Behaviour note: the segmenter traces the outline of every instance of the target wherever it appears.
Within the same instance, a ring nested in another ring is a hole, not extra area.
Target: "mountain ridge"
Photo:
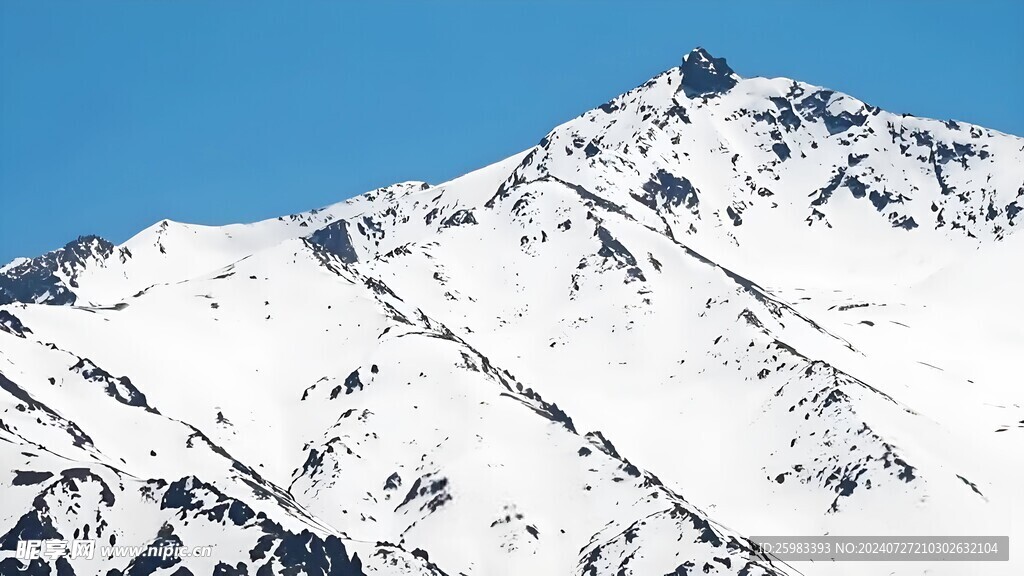
[[[843,164],[836,162],[830,175],[820,177],[816,186],[806,191],[813,195],[805,221],[810,225],[832,226],[826,211],[837,192],[849,193],[853,198],[866,200],[880,213],[890,208],[887,218],[894,228],[914,229],[929,218],[934,227],[958,231],[972,238],[981,235],[1001,237],[1016,226],[1024,197],[1024,181],[1002,187],[1005,191],[998,202],[994,193],[985,187],[973,194],[982,196],[982,201],[969,206],[970,195],[956,193],[945,181],[951,177],[942,173],[950,162],[959,163],[964,171],[969,163],[985,161],[992,153],[984,149],[976,150],[977,142],[984,136],[1003,136],[993,131],[952,121],[939,122],[889,114],[887,130],[893,143],[897,143],[902,156],[910,156],[913,147],[926,149],[928,155],[916,157],[930,165],[932,182],[921,183],[941,192],[926,207],[916,208],[913,214],[899,208],[912,198],[887,190],[884,181],[881,189],[875,184],[881,180],[875,169],[863,162],[868,154],[849,153]],[[780,93],[784,84],[789,95],[796,93],[804,96],[795,106],[782,95],[764,98],[775,108],[752,113],[744,108],[738,109],[757,125],[764,124],[770,128],[770,152],[777,160],[757,164],[755,172],[772,171],[783,168],[792,151],[783,133],[808,122],[807,117],[823,120],[829,135],[843,134],[862,125],[869,117],[879,115],[880,110],[848,96],[783,78],[752,78],[746,82],[767,83]],[[721,60],[725,77],[738,78],[721,59],[716,59],[700,47],[685,57],[683,66],[668,70],[643,85],[559,126],[541,141],[541,150],[550,147],[550,138],[585,119],[594,123],[594,114],[619,109],[630,95],[645,111],[643,123],[655,116],[654,126],[662,129],[675,117],[684,124],[690,123],[684,107],[671,96],[659,98],[655,104],[643,103],[643,93],[656,85],[658,80],[681,75],[687,61],[715,62]],[[694,216],[699,217],[700,186],[695,187],[685,176],[680,180],[668,171],[656,167],[651,173],[651,180],[635,186],[647,194],[641,202],[653,206],[660,194],[663,202],[679,202],[664,195],[685,193],[684,199]],[[759,200],[772,197],[771,181],[755,182],[749,178],[741,185],[752,189],[741,195],[735,195],[728,205],[717,206],[713,217],[734,226],[742,226],[744,212]],[[964,142],[936,140],[934,135],[922,130],[925,125],[940,130],[940,125],[946,129],[946,137],[950,138],[966,131],[969,136]],[[388,195],[388,190],[421,187],[426,183],[408,182],[381,188],[365,197],[372,202],[375,193]],[[599,153],[599,143],[592,139],[579,143],[587,159]],[[293,221],[339,207],[341,203],[288,216]],[[852,107],[856,114],[844,109],[834,114],[828,111],[835,106]],[[875,133],[871,125],[855,138],[865,138]],[[812,140],[800,154],[805,155],[818,147]],[[4,301],[25,301],[26,297],[3,295]],[[54,287],[57,291],[74,293],[65,283]],[[744,155],[733,154],[731,160],[734,168]],[[1020,145],[1017,152],[1024,148],[1024,140],[1006,135]],[[912,175],[908,169],[903,169],[904,185]],[[13,271],[5,270],[0,276],[10,281]],[[979,229],[979,222],[992,222],[988,230]],[[571,136],[574,141],[582,136],[577,129]],[[164,220],[153,227],[166,227],[170,221]],[[952,217],[946,215],[946,209],[957,210]],[[1016,153],[1013,159],[1024,159],[1024,154]],[[704,68],[697,67],[690,71],[703,73]],[[697,95],[697,102],[705,101],[707,97]],[[697,224],[679,221],[676,226]],[[841,139],[839,144],[849,147],[849,142]],[[628,143],[619,145],[628,153]],[[510,176],[521,180],[531,176]],[[633,145],[643,147],[643,143],[639,141]],[[910,183],[912,190],[920,187]],[[727,116],[724,121],[736,120]]]
[[[895,116],[851,97],[787,79],[739,78],[720,60],[697,48],[678,66],[550,131],[534,148],[442,184],[400,183],[320,209],[246,225],[204,227],[161,221],[119,246],[86,239],[103,258],[42,257],[2,269],[0,324],[4,460],[11,462],[11,480],[12,504],[0,508],[0,556],[22,535],[77,534],[98,523],[119,541],[217,544],[218,561],[183,558],[166,567],[102,560],[65,564],[80,574],[102,567],[126,574],[204,573],[567,574],[863,574],[863,564],[789,565],[755,554],[745,536],[756,534],[878,533],[882,517],[887,533],[1012,533],[1024,463],[1013,451],[1022,398],[1007,382],[1014,344],[1024,342],[1013,308],[996,320],[972,315],[973,301],[921,286],[961,269],[993,280],[1014,249],[1024,180],[1022,140],[972,126]],[[96,487],[82,510],[47,503],[61,490],[73,500]],[[916,575],[919,564],[878,563],[878,571]],[[958,573],[947,565],[928,564],[935,573]],[[955,337],[977,323],[970,343]]]

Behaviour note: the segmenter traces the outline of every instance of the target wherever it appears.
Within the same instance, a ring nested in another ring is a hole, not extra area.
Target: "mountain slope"
[[[88,535],[134,544],[171,541],[216,546],[213,558],[182,558],[165,566],[134,559],[60,560],[54,568],[84,574],[113,569],[125,574],[263,574],[688,574],[960,574],[969,563],[786,564],[752,554],[745,536],[757,534],[1010,534],[1014,544],[1024,466],[1019,450],[1022,392],[1008,382],[1024,333],[1013,290],[993,290],[987,303],[976,294],[987,285],[957,283],[967,274],[997,282],[1020,249],[1018,217],[1024,194],[1024,140],[977,127],[890,114],[842,94],[786,79],[740,78],[721,60],[698,48],[671,70],[550,132],[532,149],[447,183],[399,183],[320,210],[253,224],[209,228],[162,221],[119,247],[92,237],[0,269],[0,443],[10,496],[0,508],[0,554],[10,555],[18,538]],[[999,563],[985,572],[1013,574],[1020,566]],[[50,573],[39,561],[29,573]]]

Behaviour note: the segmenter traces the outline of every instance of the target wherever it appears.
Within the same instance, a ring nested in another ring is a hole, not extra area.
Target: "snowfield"
[[[1024,140],[972,125],[891,114],[844,94],[783,78],[740,78],[721,60],[697,48],[672,70],[550,131],[530,150],[443,184],[402,182],[314,211],[255,223],[213,227],[161,221],[120,245],[86,235],[47,255],[16,260],[0,269],[0,574],[58,575],[580,575],[937,575],[1024,574],[1024,390],[1019,381],[1024,334],[1020,292],[1024,195]],[[785,562],[753,552],[751,535],[1010,535],[1010,562]],[[18,540],[95,538],[100,544],[214,546],[213,557],[16,559]]]

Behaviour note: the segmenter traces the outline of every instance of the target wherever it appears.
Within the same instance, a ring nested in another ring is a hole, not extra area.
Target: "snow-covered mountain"
[[[400,183],[318,210],[255,223],[213,227],[162,221],[118,246],[92,235],[0,269],[0,573],[69,575],[410,574],[521,575],[1020,574],[1024,537],[1024,390],[1015,380],[1024,340],[1018,290],[1024,220],[1024,140],[968,124],[891,114],[846,95],[788,79],[740,78],[721,60],[698,48],[671,70],[551,131],[530,150],[444,184]],[[792,563],[752,554],[750,535],[786,535],[1011,535],[1010,563]],[[214,545],[213,557],[64,559],[25,565],[13,557],[17,540],[81,537],[111,544]]]

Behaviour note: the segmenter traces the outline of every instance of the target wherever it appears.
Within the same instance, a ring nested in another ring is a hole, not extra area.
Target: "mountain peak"
[[[63,247],[34,258],[17,261],[3,267],[0,273],[0,305],[16,302],[46,303],[59,305],[74,304],[77,298],[71,288],[78,288],[76,277],[89,263],[105,260],[113,253],[115,246],[110,242],[98,236],[92,235],[83,235],[68,243]]]
[[[81,256],[91,251],[95,251],[105,256],[112,252],[114,248],[113,243],[97,235],[80,235],[77,239],[69,242],[63,247],[63,250]]]
[[[700,60],[715,60],[714,56],[710,54],[708,50],[701,46],[695,46],[685,57],[684,55],[683,61],[685,62],[691,59],[696,58]]]
[[[431,188],[421,181],[391,185],[318,209],[253,223],[211,226],[161,220],[117,247],[90,235],[0,271],[0,574],[130,574],[172,567],[180,575],[295,573],[397,576],[460,574],[796,576],[799,572],[752,549],[747,534],[761,533],[768,517],[792,534],[873,534],[882,520],[889,534],[1005,534],[1024,543],[1012,499],[1024,482],[1024,389],[1011,384],[1024,309],[1016,305],[1024,237],[1024,140],[970,126],[899,117],[834,91],[784,78],[743,80],[721,60],[698,47],[676,67],[549,131],[538,146]],[[8,553],[21,538],[64,538],[92,525],[97,539],[139,550],[135,559],[108,554],[35,559],[26,567]],[[152,556],[186,544],[213,546],[212,555]],[[1020,566],[991,561],[985,573],[1021,576]],[[838,576],[831,562],[818,562],[812,576]],[[926,563],[917,572],[958,575]]]
[[[737,82],[739,78],[726,62],[725,58],[715,58],[706,49],[698,46],[684,57],[681,67],[683,77],[680,89],[690,98],[724,93],[731,89]]]

